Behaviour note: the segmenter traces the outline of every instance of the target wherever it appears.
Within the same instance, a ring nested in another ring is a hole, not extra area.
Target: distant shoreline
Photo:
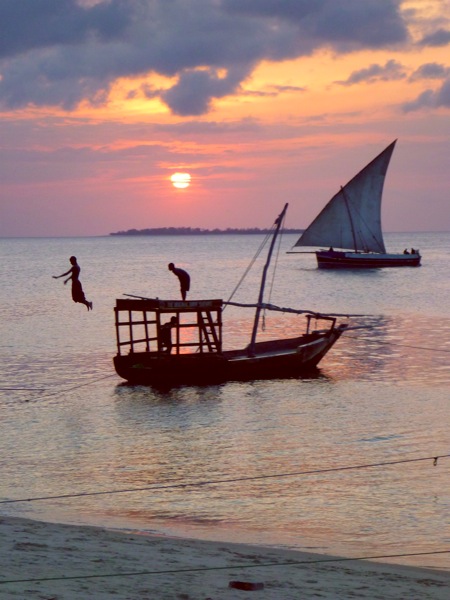
[[[175,236],[186,235],[193,235],[197,236],[206,235],[231,235],[240,234],[244,235],[253,234],[266,234],[270,232],[270,229],[249,228],[242,229],[234,228],[228,228],[224,230],[220,229],[208,229],[184,227],[179,228],[175,227],[167,227],[163,228],[133,229],[123,231],[115,232],[108,234],[111,236],[156,236],[171,235]],[[299,234],[303,233],[304,229],[285,229],[282,233],[290,233]]]

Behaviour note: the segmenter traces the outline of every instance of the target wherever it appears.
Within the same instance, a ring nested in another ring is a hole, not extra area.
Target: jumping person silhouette
[[[85,299],[85,295],[82,288],[81,282],[79,281],[80,267],[75,256],[70,256],[70,262],[72,266],[68,271],[58,276],[52,276],[56,279],[69,275],[69,276],[64,282],[65,285],[70,279],[72,282],[72,298],[75,303],[81,303],[86,306],[88,311],[93,309],[93,303]]]

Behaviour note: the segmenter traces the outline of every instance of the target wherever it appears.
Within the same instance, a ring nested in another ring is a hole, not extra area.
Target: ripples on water
[[[444,312],[450,290],[447,267],[450,256],[449,235],[429,234],[414,242],[424,252],[423,268],[351,273],[319,272],[312,256],[281,255],[273,302],[281,306],[366,315],[348,319],[351,325],[368,327],[347,332],[330,352],[315,375],[306,379],[237,383],[206,387],[183,387],[165,391],[122,385],[111,369],[114,350],[113,307],[115,298],[127,293],[176,298],[179,290],[166,265],[171,260],[188,269],[193,277],[192,297],[227,297],[251,259],[258,242],[251,236],[237,236],[225,246],[224,239],[122,239],[0,240],[0,248],[7,284],[1,286],[2,427],[0,496],[6,499],[141,488],[228,479],[223,483],[1,505],[2,513],[73,522],[100,524],[208,538],[262,543],[355,556],[441,550],[449,546],[449,459],[383,467],[279,477],[271,476],[448,454],[450,359],[450,315]],[[95,300],[93,313],[71,303],[69,288],[49,278],[66,270],[70,254],[78,255],[87,298]],[[225,310],[227,346],[243,345],[247,341],[252,321],[231,308]],[[267,318],[266,327],[281,336],[290,335],[302,324],[302,317],[276,314]],[[255,274],[236,300],[255,301],[259,274]],[[434,556],[415,563],[447,567],[448,559]],[[414,241],[392,236],[401,249]]]

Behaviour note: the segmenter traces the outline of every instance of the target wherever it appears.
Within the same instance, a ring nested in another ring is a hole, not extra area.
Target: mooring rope
[[[328,563],[333,563],[376,560],[411,557],[430,556],[450,553],[449,549],[423,552],[408,552],[397,554],[383,554],[366,556],[350,557],[321,558],[313,560],[304,560],[280,562],[256,563],[236,565],[233,564],[221,566],[178,568],[180,569],[170,569],[115,573],[105,573],[85,575],[40,577],[21,579],[0,580],[0,584],[9,584],[56,581],[65,581],[85,579],[90,579],[128,577],[160,575],[205,572],[231,570],[231,571],[275,567],[284,567],[306,565],[316,565]],[[267,548],[267,550],[276,550],[276,548]]]
[[[283,473],[265,474],[233,478],[215,479],[192,482],[164,483],[157,483],[145,487],[73,493],[16,499],[0,500],[0,504],[13,504],[13,503],[75,498],[126,493],[132,493],[148,491],[154,491],[213,485],[228,484],[271,479],[312,475],[316,475],[354,470],[359,470],[367,468],[375,468],[428,461],[433,461],[433,466],[437,466],[438,460],[441,459],[450,458],[450,454],[446,454],[419,458],[403,459],[374,463],[333,467],[322,469],[316,469]]]

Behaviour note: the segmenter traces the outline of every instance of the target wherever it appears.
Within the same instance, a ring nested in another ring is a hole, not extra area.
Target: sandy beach
[[[324,556],[264,547],[153,536],[90,527],[45,523],[20,518],[2,517],[0,521],[1,532],[0,557],[1,562],[0,599],[72,600],[84,598],[132,600],[160,599],[175,600],[228,600],[247,597],[264,600],[292,600],[320,598],[326,600],[349,598],[427,600],[449,600],[450,572],[446,572],[353,560],[340,562]]]

